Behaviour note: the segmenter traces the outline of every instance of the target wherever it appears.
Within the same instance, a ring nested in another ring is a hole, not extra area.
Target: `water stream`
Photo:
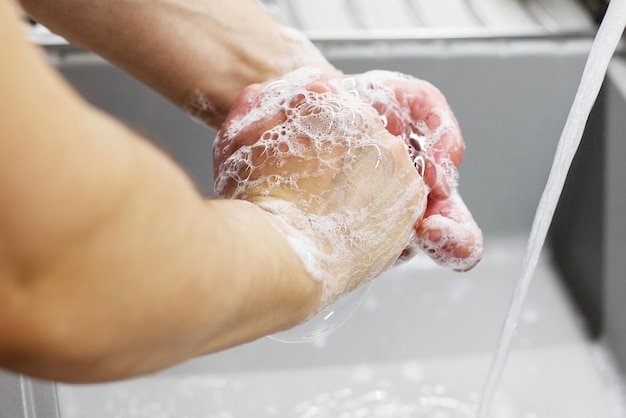
[[[497,389],[506,365],[512,342],[533,277],[548,230],[555,211],[572,161],[579,146],[588,117],[602,85],[610,60],[616,49],[626,25],[626,0],[612,0],[594,41],[582,75],[580,84],[559,141],[551,170],[534,218],[522,268],[496,349],[483,391],[477,418],[487,418]]]

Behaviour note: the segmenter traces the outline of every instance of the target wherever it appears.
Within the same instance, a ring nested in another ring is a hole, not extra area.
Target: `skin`
[[[90,106],[70,88],[46,61],[42,52],[24,40],[11,1],[0,1],[0,92],[0,283],[0,367],[39,377],[71,382],[91,382],[118,379],[153,372],[199,355],[228,348],[295,325],[321,309],[323,286],[305,269],[271,213],[246,200],[203,200],[180,168],[140,136]],[[328,77],[342,76],[314,48],[294,59],[294,40],[282,35],[280,25],[261,11],[254,1],[110,1],[62,0],[53,2],[25,0],[22,5],[33,17],[75,43],[101,54],[212,126],[220,126],[246,86],[265,81],[302,66],[314,66]],[[386,181],[372,182],[361,172],[348,180],[371,195],[408,184],[393,180],[404,175],[410,183],[419,181],[417,171],[393,170]],[[400,247],[386,258],[346,276],[347,288],[355,287],[383,264],[390,265],[401,253]],[[386,133],[375,134],[390,147],[389,157],[401,168],[410,163],[409,156]],[[410,230],[417,219],[406,215],[399,230]],[[387,231],[389,246],[406,239]],[[419,188],[414,191],[415,199],[427,198]],[[332,178],[324,178],[329,190],[335,190]],[[296,198],[286,193],[280,198],[290,201]],[[211,106],[198,106],[200,98]],[[365,163],[372,155],[362,154]]]
[[[232,2],[221,0],[125,0],[103,1],[73,0],[24,0],[20,3],[34,18],[73,43],[95,52],[125,70],[213,127],[219,127],[242,90],[250,84],[263,82],[303,66],[314,66],[331,75],[341,74],[310,44],[296,42],[283,34],[281,25],[263,11],[255,0],[239,0]],[[194,105],[194,97],[210,98],[210,109],[202,109]]]

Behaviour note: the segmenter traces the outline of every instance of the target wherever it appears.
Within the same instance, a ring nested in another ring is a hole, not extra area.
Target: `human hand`
[[[358,96],[346,93],[338,80],[331,80],[314,69],[302,69],[264,85],[252,85],[245,90],[233,107],[215,142],[214,150],[216,189],[220,196],[248,200],[265,209],[290,242],[310,275],[323,282],[322,306],[327,305],[364,282],[378,275],[398,259],[412,236],[415,224],[426,210],[427,188],[409,156],[404,143],[385,129],[382,119],[370,105],[363,102]]]
[[[463,271],[469,270],[479,262],[482,255],[482,234],[458,192],[458,168],[464,154],[464,142],[459,126],[446,100],[439,90],[429,83],[402,74],[384,71],[373,71],[343,78],[339,82],[343,87],[374,107],[381,116],[391,134],[402,139],[417,169],[423,178],[428,190],[428,202],[424,215],[416,223],[412,241],[400,259],[411,258],[420,248],[441,265]]]

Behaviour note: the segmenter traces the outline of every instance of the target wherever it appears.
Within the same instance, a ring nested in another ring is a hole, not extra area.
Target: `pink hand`
[[[426,208],[428,188],[415,170],[404,143],[386,130],[378,113],[373,107],[336,85],[335,81],[312,69],[305,68],[263,85],[254,85],[247,88],[232,109],[214,144],[215,187],[221,197],[249,200],[267,211],[301,260],[312,277],[324,282],[322,306],[380,274],[396,261],[415,232],[415,222],[421,218]]]
[[[425,251],[439,264],[462,271],[469,270],[479,262],[482,254],[482,234],[458,192],[458,169],[464,153],[464,141],[458,124],[445,98],[440,91],[427,82],[396,73],[380,71],[374,71],[340,80],[341,86],[354,91],[367,103],[371,104],[385,120],[387,130],[404,141],[417,169],[430,189],[427,207],[423,217],[415,224],[415,237],[400,259],[412,258],[419,248]]]

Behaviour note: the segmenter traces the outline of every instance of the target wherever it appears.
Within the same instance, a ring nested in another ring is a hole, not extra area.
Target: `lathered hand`
[[[355,95],[347,93],[336,80],[330,80],[313,69],[302,69],[264,85],[254,85],[247,88],[236,103],[219,133],[214,148],[216,190],[223,197],[248,200],[265,209],[285,234],[311,276],[323,282],[322,306],[332,302],[342,295],[381,273],[398,259],[412,236],[415,223],[426,210],[427,188],[413,164],[403,141],[385,129],[383,121],[374,108]]]
[[[309,273],[325,283],[322,307],[379,274],[396,261],[411,258],[420,248],[440,264],[459,270],[469,270],[480,260],[482,252],[482,234],[457,191],[458,169],[464,150],[464,142],[455,118],[442,94],[429,83],[396,73],[378,71],[332,79],[313,69],[302,69],[263,85],[251,85],[241,95],[219,133],[214,148],[216,190],[223,197],[248,200],[265,209],[288,238]]]

